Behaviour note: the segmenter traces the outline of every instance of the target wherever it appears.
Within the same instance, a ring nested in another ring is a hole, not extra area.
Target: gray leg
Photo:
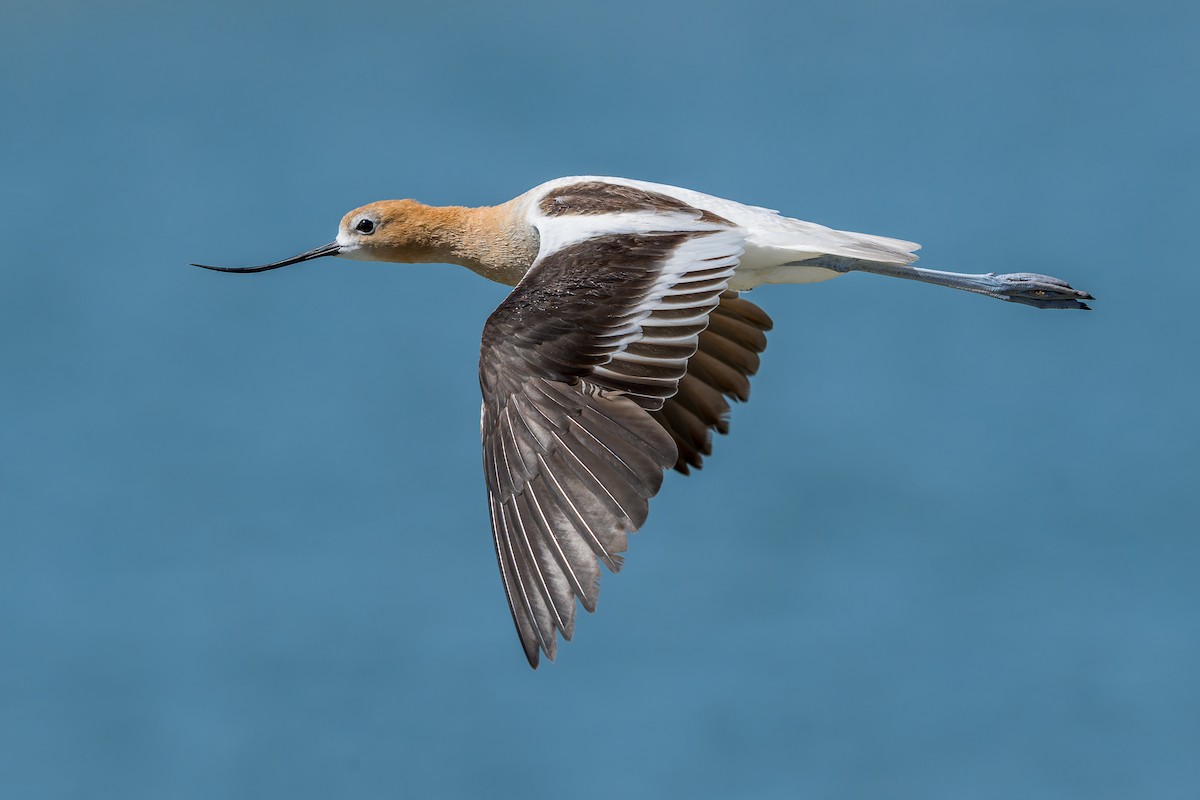
[[[1069,284],[1058,278],[1034,273],[988,274],[964,274],[931,270],[905,265],[889,264],[835,256],[825,256],[796,263],[797,265],[816,266],[843,273],[855,271],[901,278],[978,293],[994,298],[1041,308],[1090,310],[1090,306],[1080,301],[1095,299],[1088,293],[1073,289]]]

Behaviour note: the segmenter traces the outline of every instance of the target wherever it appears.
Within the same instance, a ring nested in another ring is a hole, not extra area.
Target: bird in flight
[[[587,611],[596,609],[601,563],[617,572],[630,534],[642,525],[667,468],[686,474],[711,453],[712,432],[728,433],[729,400],[746,400],[772,320],[740,294],[764,283],[817,283],[854,270],[941,285],[1040,308],[1086,310],[1091,296],[1054,277],[1036,274],[959,274],[914,267],[916,243],[840,230],[782,216],[777,212],[671,186],[610,177],[570,177],[550,181],[492,208],[432,207],[408,199],[365,204],[343,216],[334,242],[272,264],[236,268],[193,265],[222,272],[262,272],[326,256],[405,263],[455,263],[514,289],[484,324],[479,365],[483,465],[496,554],[509,607],[527,660],[536,669],[540,652],[554,660],[558,635],[572,639],[577,598]]]

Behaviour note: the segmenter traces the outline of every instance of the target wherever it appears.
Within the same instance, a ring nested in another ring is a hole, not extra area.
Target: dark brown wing
[[[709,314],[709,326],[699,335],[698,350],[689,361],[686,375],[680,380],[677,393],[665,401],[661,410],[652,412],[652,416],[670,434],[680,453],[673,468],[684,474],[689,474],[689,467],[701,468],[703,457],[712,454],[712,430],[728,434],[729,400],[747,401],[749,397],[749,377],[757,373],[760,355],[767,345],[765,332],[774,327],[770,317],[754,304],[732,291],[726,291],[721,297],[719,305]]]
[[[480,364],[484,466],[497,555],[510,608],[528,660],[536,668],[540,650],[553,660],[558,631],[568,640],[573,632],[576,597],[591,611],[595,609],[601,562],[618,571],[628,536],[646,520],[649,499],[659,490],[664,470],[677,463],[678,451],[672,436],[650,415],[674,394],[742,251],[743,237],[738,228],[699,220],[698,214],[666,214],[654,218],[668,230],[596,235],[543,254],[485,325]]]

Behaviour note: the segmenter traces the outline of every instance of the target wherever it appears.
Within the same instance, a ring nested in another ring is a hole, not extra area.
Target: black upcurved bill
[[[265,265],[249,267],[221,267],[198,264],[190,264],[193,266],[215,271],[235,273],[256,273],[279,268],[322,257],[335,255],[340,252],[341,246],[335,241],[293,257]]]

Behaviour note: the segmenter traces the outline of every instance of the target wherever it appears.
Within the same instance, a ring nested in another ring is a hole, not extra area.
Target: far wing
[[[731,290],[721,295],[720,304],[709,313],[709,326],[698,336],[698,349],[688,362],[687,372],[679,382],[678,391],[664,402],[663,407],[651,415],[674,439],[679,453],[674,469],[688,475],[691,468],[701,468],[704,456],[712,455],[712,432],[729,433],[730,400],[746,402],[749,398],[750,379],[758,370],[761,354],[767,346],[766,334],[772,327],[772,320],[762,309]]]

